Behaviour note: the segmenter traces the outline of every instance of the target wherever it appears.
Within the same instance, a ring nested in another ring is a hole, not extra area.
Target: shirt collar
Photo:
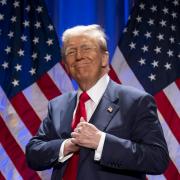
[[[96,104],[98,104],[106,89],[110,79],[108,75],[109,74],[106,74],[100,78],[93,87],[90,88],[87,92],[87,93],[92,101]],[[78,89],[78,92],[77,95],[79,101],[79,97],[82,92],[82,90],[80,89]]]

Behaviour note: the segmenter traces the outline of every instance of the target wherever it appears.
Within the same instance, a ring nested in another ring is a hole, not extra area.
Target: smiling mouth
[[[89,66],[90,63],[88,62],[82,62],[78,63],[73,64],[73,66],[71,67],[77,68],[81,68]]]

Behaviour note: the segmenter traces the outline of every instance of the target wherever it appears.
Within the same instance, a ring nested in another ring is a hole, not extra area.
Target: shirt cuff
[[[97,148],[95,151],[94,159],[95,161],[99,161],[101,159],[102,153],[103,148],[106,134],[103,132],[102,132],[98,147]]]
[[[64,147],[65,143],[70,139],[67,139],[64,141],[63,142],[61,145],[59,155],[58,162],[62,162],[61,163],[65,161],[70,158],[73,154],[74,153],[69,154],[66,156],[65,157],[63,151],[64,153]]]

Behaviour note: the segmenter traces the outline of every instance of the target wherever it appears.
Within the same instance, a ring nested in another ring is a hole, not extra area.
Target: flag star
[[[123,33],[126,33],[127,31],[127,27],[125,27],[123,31]]]
[[[4,15],[2,14],[0,14],[0,21],[4,20]]]
[[[29,71],[31,75],[37,74],[36,73],[36,69],[35,68],[31,68],[31,70]]]
[[[173,12],[172,12],[171,16],[172,14],[173,19],[176,18],[177,18],[177,13]]]
[[[35,44],[39,43],[39,37],[34,37],[33,42]]]
[[[54,25],[49,24],[48,27],[49,30],[52,31],[54,29],[53,26]]]
[[[154,20],[153,19],[149,19],[148,24],[151,25],[149,26],[154,25]]]
[[[150,8],[152,11],[153,12],[157,11],[157,6],[154,5]]]
[[[11,52],[11,47],[7,46],[6,49],[3,49],[7,52],[5,53],[8,54]]]
[[[27,41],[27,36],[23,35],[21,37],[22,42],[23,41]]]
[[[152,64],[153,68],[158,67],[158,63],[160,62],[154,60],[151,64]]]
[[[136,43],[131,42],[129,45],[131,49],[135,49]]]
[[[161,48],[157,46],[156,47],[154,50],[156,53],[156,54],[161,53]]]
[[[167,53],[169,57],[173,56],[173,51],[169,49]]]
[[[137,22],[142,22],[142,17],[141,17],[138,15],[137,19],[136,17]]]
[[[171,69],[171,64],[167,62],[164,66],[166,70]]]
[[[48,39],[46,42],[48,45],[49,46],[53,45],[53,39]]]
[[[12,37],[14,37],[14,32],[10,31],[8,34],[8,36],[11,40]]]
[[[129,21],[131,19],[131,15],[129,15],[128,18]]]
[[[13,86],[16,87],[14,86],[19,86],[19,80],[14,79],[12,82]]]
[[[169,12],[168,8],[164,7],[162,11],[165,13],[163,14],[168,14]]]
[[[7,0],[1,0],[0,2],[2,6],[7,4]]]
[[[176,30],[176,26],[175,25],[171,25],[171,30],[174,31]]]
[[[175,41],[173,37],[170,37],[169,39],[171,43],[174,43]]]
[[[180,54],[179,54],[177,56],[180,60]]]
[[[141,10],[144,10],[145,8],[145,4],[141,3],[139,6]]]
[[[20,49],[18,52],[19,56],[24,56],[24,50]]]
[[[156,75],[151,73],[150,76],[147,77],[151,80],[150,81],[156,80]]]
[[[158,41],[163,40],[164,40],[164,35],[159,33],[160,34],[156,37],[160,40]]]
[[[162,20],[160,23],[162,27],[165,26],[166,26],[166,21]]]
[[[141,48],[143,51],[144,52],[148,51],[148,46],[145,45]]]
[[[39,6],[38,7],[36,10],[38,13],[42,12],[42,8],[43,7]]]
[[[17,17],[16,16],[12,16],[11,20],[13,23],[16,22],[17,18],[16,20]]]
[[[29,27],[30,26],[30,22],[26,20],[23,22],[24,27]]]
[[[29,5],[25,8],[25,9],[28,13],[31,9],[30,5]]]
[[[142,58],[137,62],[139,62],[141,66],[146,64],[146,60]]]
[[[36,29],[40,28],[41,27],[41,23],[38,21],[37,21],[34,26],[36,27]]]
[[[13,4],[14,8],[19,7],[19,3],[21,3],[19,1],[15,1]]]
[[[134,35],[132,36],[138,36],[139,35],[139,31],[135,29],[133,32]]]
[[[150,39],[151,37],[151,32],[148,32],[147,30],[146,34],[144,34],[148,40],[149,37]]]
[[[51,55],[47,54],[45,54],[47,55],[43,58],[46,59],[47,62],[51,60],[52,60],[52,59]]]
[[[33,60],[37,59],[37,53],[33,52],[32,56],[30,56],[34,59]]]
[[[174,0],[173,3],[175,6],[178,6],[179,4],[178,0]]]
[[[22,66],[18,64],[14,67],[16,70],[17,71],[21,71],[23,69],[21,68]]]
[[[9,67],[9,65],[8,67],[9,63],[5,61],[2,65],[3,68],[6,69]]]

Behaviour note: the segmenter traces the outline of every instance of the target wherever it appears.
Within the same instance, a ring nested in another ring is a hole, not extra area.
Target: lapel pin
[[[112,113],[113,109],[110,105],[107,110],[109,113]]]

